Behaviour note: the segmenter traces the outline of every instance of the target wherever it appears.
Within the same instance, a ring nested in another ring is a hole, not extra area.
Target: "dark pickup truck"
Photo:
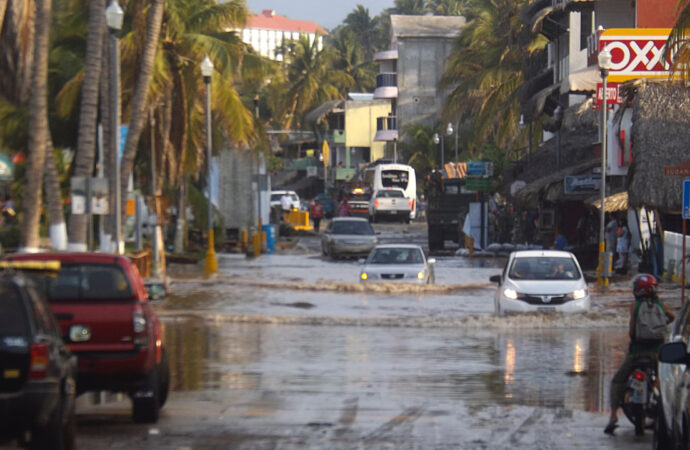
[[[20,445],[40,449],[73,449],[75,442],[75,387],[76,361],[63,342],[61,334],[48,305],[36,284],[28,277],[8,265],[0,275],[0,443],[17,439]]]
[[[476,201],[477,193],[464,193],[465,180],[461,178],[447,178],[443,179],[439,178],[432,178],[426,189],[426,195],[428,203],[426,212],[428,229],[428,243],[430,251],[443,250],[446,239],[461,244],[464,234],[462,230],[465,218],[469,210],[470,203]]]
[[[132,402],[132,417],[135,422],[157,423],[160,408],[166,401],[169,388],[169,369],[161,334],[161,326],[149,300],[142,278],[134,265],[127,256],[102,253],[87,253],[47,252],[49,253],[8,255],[6,259],[14,261],[51,260],[60,261],[61,267],[56,277],[45,277],[43,289],[53,312],[60,326],[63,339],[72,353],[78,357],[77,384],[77,394],[92,391],[124,392],[130,395]]]

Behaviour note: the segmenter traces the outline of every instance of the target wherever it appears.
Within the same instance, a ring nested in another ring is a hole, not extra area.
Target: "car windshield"
[[[509,277],[513,279],[536,280],[573,280],[581,278],[581,274],[575,262],[572,258],[564,257],[520,257],[514,259],[509,272]]]
[[[386,190],[384,191],[380,191],[377,193],[377,197],[380,198],[403,198],[404,196],[403,192],[399,190]]]
[[[282,194],[271,194],[271,196],[270,200],[273,201],[279,201],[281,200]]]
[[[45,277],[45,290],[50,301],[71,300],[131,299],[134,294],[127,278],[120,267],[113,265],[98,264],[82,265],[66,265],[61,268],[56,278]]]
[[[377,248],[372,253],[369,259],[368,263],[373,264],[421,264],[424,262],[421,250],[417,248]]]
[[[334,234],[353,235],[373,235],[374,231],[373,230],[367,221],[337,221],[333,223],[331,232]]]

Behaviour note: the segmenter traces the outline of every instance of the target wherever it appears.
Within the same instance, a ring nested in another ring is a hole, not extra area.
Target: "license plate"
[[[537,307],[537,311],[544,312],[553,312],[557,309],[554,307]]]
[[[392,213],[390,214],[396,214],[399,212],[394,210],[390,212]]]
[[[646,384],[643,380],[632,380],[630,384],[632,391],[630,398],[630,403],[642,404],[646,403],[647,399]]]
[[[5,369],[4,372],[4,378],[7,379],[12,379],[19,378],[20,372],[18,369]]]

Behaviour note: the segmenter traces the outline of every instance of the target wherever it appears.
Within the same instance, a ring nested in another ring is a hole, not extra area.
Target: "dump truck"
[[[464,241],[463,225],[465,218],[469,210],[470,203],[476,201],[478,195],[474,192],[468,193],[464,188],[466,183],[464,178],[443,178],[440,172],[436,171],[431,174],[425,189],[425,195],[427,200],[426,217],[428,228],[428,244],[430,252],[444,249],[445,241],[452,241],[461,245]]]

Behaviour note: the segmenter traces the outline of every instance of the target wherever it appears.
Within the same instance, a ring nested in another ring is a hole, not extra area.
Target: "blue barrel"
[[[266,238],[266,249],[267,253],[274,253],[275,249],[276,234],[275,233],[275,225],[271,224],[261,226],[262,230],[265,234]]]

